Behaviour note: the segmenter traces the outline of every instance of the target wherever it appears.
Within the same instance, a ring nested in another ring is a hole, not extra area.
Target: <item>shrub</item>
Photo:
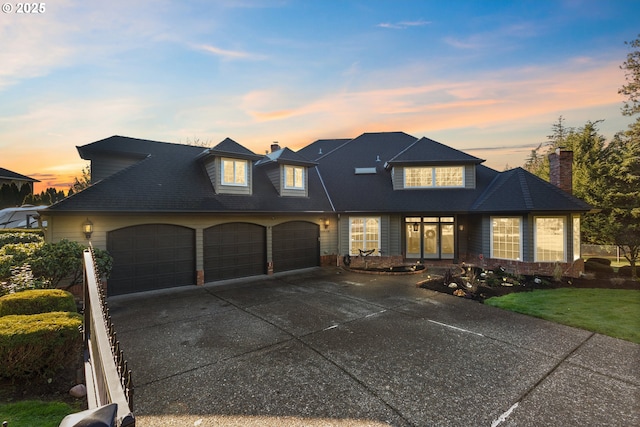
[[[24,264],[20,267],[16,267],[11,270],[11,275],[6,282],[0,282],[0,296],[33,289],[45,289],[50,287],[48,281],[44,279],[34,277],[29,264]]]
[[[51,312],[77,312],[74,298],[71,293],[58,289],[42,289],[40,290],[31,290],[7,295],[0,297],[0,317],[10,315],[24,315]]]
[[[585,271],[595,273],[597,278],[598,277],[608,276],[613,274],[613,269],[611,266],[597,260],[601,258],[590,258],[584,263]]]
[[[0,279],[8,278],[11,274],[11,270],[16,267],[20,267],[34,257],[36,253],[44,244],[41,240],[40,242],[24,243],[7,244],[1,247],[0,248]]]
[[[0,247],[9,244],[28,243],[32,243],[43,242],[43,238],[41,233],[28,232],[22,231],[13,231],[15,232],[1,233],[0,236]]]
[[[80,329],[82,322],[82,317],[79,313],[57,312],[30,315],[12,315],[0,317],[0,377],[25,378],[41,375],[49,375],[76,362],[75,355],[81,352],[82,340]]]
[[[590,257],[592,258],[588,258],[586,262],[590,262],[602,264],[608,266],[612,265],[611,264],[611,260],[606,258]]]
[[[83,275],[83,266],[82,262],[83,256],[84,246],[77,242],[64,239],[56,243],[46,243],[39,249],[35,252],[31,265],[35,276],[44,278],[51,282],[51,287],[56,287],[64,280],[68,280],[70,285],[76,284],[81,282]],[[112,258],[107,251],[94,249],[98,273],[107,277],[110,273],[112,265]]]
[[[618,269],[618,275],[624,277],[631,277],[632,275],[632,270],[630,265],[626,265],[621,267]]]

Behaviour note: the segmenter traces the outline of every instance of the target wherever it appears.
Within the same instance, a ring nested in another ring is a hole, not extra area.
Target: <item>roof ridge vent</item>
[[[381,162],[380,156],[378,154],[376,157],[376,162]]]

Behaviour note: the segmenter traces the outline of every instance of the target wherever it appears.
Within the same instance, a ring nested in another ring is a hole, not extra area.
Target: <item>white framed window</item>
[[[221,162],[222,165],[221,172],[222,185],[247,186],[248,180],[248,173],[247,160],[223,158]]]
[[[566,262],[566,217],[536,217],[534,220],[534,242],[535,248],[534,262]]]
[[[572,220],[573,224],[573,260],[578,260],[581,256],[581,227],[580,216],[574,216]]]
[[[349,252],[352,255],[359,255],[361,250],[364,251],[373,251],[370,255],[380,255],[379,248],[380,250],[380,217],[351,217],[349,224],[350,245]]]
[[[285,188],[292,189],[297,189],[301,190],[305,188],[305,183],[304,174],[305,168],[300,166],[284,165],[285,184]]]
[[[520,217],[491,217],[491,258],[514,260],[522,260],[522,222]]]
[[[445,187],[464,187],[464,166],[449,166],[445,167],[404,167],[404,188],[422,188]]]
[[[435,180],[435,187],[464,187],[464,171],[463,167],[459,166],[454,166],[452,167],[440,167],[434,168]]]
[[[433,168],[429,167],[405,167],[404,170],[404,188],[410,188],[433,187]]]

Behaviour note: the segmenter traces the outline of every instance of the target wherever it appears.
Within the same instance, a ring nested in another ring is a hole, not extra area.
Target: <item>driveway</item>
[[[391,276],[350,273],[336,268],[319,268],[301,272],[109,298],[108,303],[121,345],[132,369],[135,387],[134,408],[138,426],[539,426],[640,426],[640,345],[486,306],[476,302],[415,287],[425,275]]]

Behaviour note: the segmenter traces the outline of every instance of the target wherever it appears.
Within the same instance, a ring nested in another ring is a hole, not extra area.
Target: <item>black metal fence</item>
[[[131,372],[123,355],[106,303],[105,289],[101,286],[92,248],[91,247],[83,253],[84,271],[84,317],[83,326],[85,357],[85,375],[87,391],[87,398],[89,410],[100,408],[112,404],[116,404],[115,425],[123,427],[135,426],[135,418],[133,414],[133,386],[131,378]]]

